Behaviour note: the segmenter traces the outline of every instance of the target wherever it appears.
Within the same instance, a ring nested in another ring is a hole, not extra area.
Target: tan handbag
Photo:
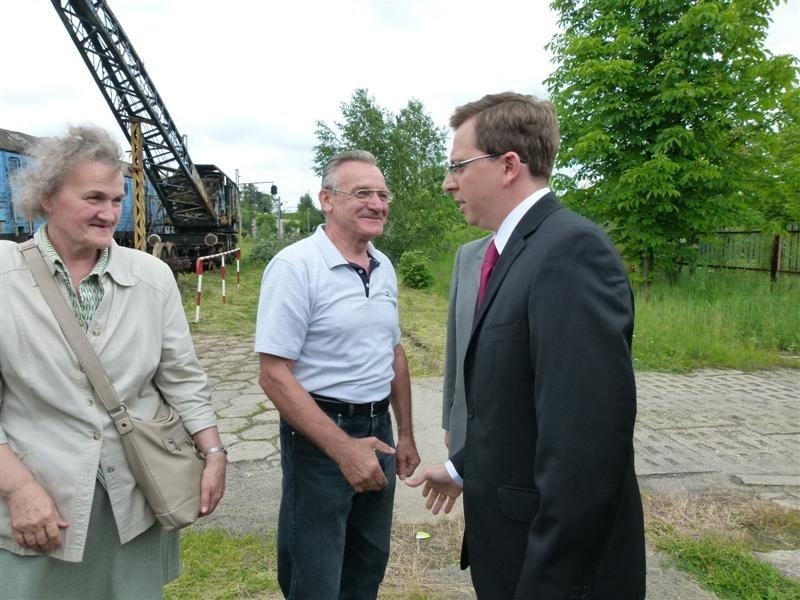
[[[34,239],[18,245],[35,280],[58,322],[66,339],[77,357],[99,398],[111,417],[121,437],[129,468],[163,529],[169,531],[187,526],[198,518],[200,506],[200,481],[205,462],[198,453],[193,441],[174,409],[163,401],[154,421],[143,421],[130,416],[124,404],[120,402],[118,396],[82,328],[56,285]]]

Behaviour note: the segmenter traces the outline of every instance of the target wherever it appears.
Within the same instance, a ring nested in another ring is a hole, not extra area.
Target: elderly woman
[[[16,244],[0,241],[0,521],[0,598],[161,598],[163,584],[177,576],[179,568],[178,532],[163,532],[129,470],[119,435],[88,381],[37,286]],[[201,482],[201,516],[212,513],[223,494],[227,457],[218,435],[207,379],[196,358],[177,286],[168,265],[145,253],[117,246],[113,238],[124,195],[121,150],[106,131],[89,127],[75,127],[61,138],[45,138],[32,150],[32,165],[19,174],[16,200],[28,219],[47,218],[34,237],[53,278],[73,309],[120,398],[132,416],[152,420],[164,398],[177,412],[206,459]]]

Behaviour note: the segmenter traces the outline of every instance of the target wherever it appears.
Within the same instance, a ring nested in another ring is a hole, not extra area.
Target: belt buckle
[[[372,419],[375,415],[374,412],[375,404],[376,403],[372,402],[370,404],[370,415],[369,415]]]

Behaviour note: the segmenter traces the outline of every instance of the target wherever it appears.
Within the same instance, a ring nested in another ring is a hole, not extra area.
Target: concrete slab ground
[[[701,493],[735,489],[800,511],[800,369],[750,373],[707,369],[689,374],[637,373],[638,413],[635,441],[637,466],[641,489],[660,493],[677,492]],[[197,527],[222,527],[235,533],[276,529],[281,477],[276,410],[258,387],[258,359],[252,351],[252,339],[215,335],[196,335],[196,350],[211,380],[214,402],[230,461],[227,494],[213,516],[203,520]],[[415,438],[424,466],[441,462],[446,456],[441,425],[441,378],[420,378],[412,381]],[[648,598],[668,600],[710,599],[716,596],[703,591],[684,574],[672,567],[664,555],[648,552]],[[403,523],[423,523],[438,519],[425,510],[420,491],[397,485],[394,517]],[[797,552],[762,556],[792,576],[800,578],[800,558]],[[463,583],[469,575],[453,568],[447,575]]]

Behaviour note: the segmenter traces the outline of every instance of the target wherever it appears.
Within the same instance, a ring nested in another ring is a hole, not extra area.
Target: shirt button
[[[88,401],[88,405],[91,406],[93,406],[94,403],[92,399],[89,399]]]
[[[109,473],[113,473],[115,471],[115,467],[111,466],[110,465],[107,469],[108,474]]]
[[[92,437],[93,437],[94,440],[99,440],[102,438],[102,434],[98,432],[95,432]]]

